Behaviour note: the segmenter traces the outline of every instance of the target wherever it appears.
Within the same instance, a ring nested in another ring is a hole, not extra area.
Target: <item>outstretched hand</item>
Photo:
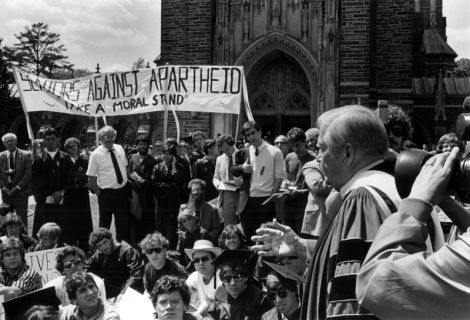
[[[448,152],[436,155],[429,159],[422,168],[413,185],[409,197],[427,201],[434,205],[439,203],[446,195],[447,188],[451,178],[455,161],[456,161],[459,150],[459,147],[454,147],[450,153]]]
[[[271,227],[260,228],[256,230],[256,235],[251,237],[251,240],[257,243],[257,244],[249,248],[252,250],[258,252],[259,255],[264,256],[278,256],[297,255],[297,248],[300,238],[290,227],[279,223],[275,218]]]

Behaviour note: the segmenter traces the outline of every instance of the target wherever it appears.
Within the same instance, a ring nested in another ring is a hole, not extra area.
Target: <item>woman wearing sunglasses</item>
[[[150,296],[151,293],[158,279],[165,275],[174,275],[186,279],[188,275],[184,267],[178,263],[166,257],[169,242],[161,233],[156,231],[155,233],[149,234],[141,241],[139,245],[148,260],[148,262],[145,267],[143,280],[145,291],[144,295]]]
[[[387,109],[388,113],[385,125],[389,141],[389,147],[399,154],[403,149],[403,143],[407,140],[411,139],[411,135],[412,131],[411,122],[407,114],[399,107],[395,105],[389,105]]]
[[[185,252],[192,262],[196,270],[188,278],[186,282],[191,292],[191,303],[196,309],[195,314],[203,317],[207,316],[208,312],[212,311],[214,307],[215,292],[222,284],[219,273],[214,266],[214,260],[221,254],[222,250],[218,247],[214,247],[211,241],[207,240],[196,240],[192,249],[185,249]]]

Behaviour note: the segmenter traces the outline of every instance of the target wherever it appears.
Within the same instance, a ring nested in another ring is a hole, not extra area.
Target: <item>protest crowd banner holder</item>
[[[244,70],[242,66],[194,66],[167,65],[154,68],[138,69],[132,71],[99,73],[75,79],[61,80],[42,78],[14,67],[14,75],[18,86],[20,97],[25,113],[30,139],[34,138],[29,120],[28,113],[38,111],[58,112],[83,116],[102,117],[105,122],[107,116],[132,115],[152,112],[165,111],[164,127],[167,123],[168,108],[170,107],[177,123],[176,111],[205,112],[231,114],[236,114],[240,115],[242,103],[249,120],[253,120],[248,99]]]

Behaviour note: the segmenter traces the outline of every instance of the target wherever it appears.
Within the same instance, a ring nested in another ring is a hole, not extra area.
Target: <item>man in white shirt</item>
[[[113,144],[117,133],[112,126],[105,126],[98,131],[98,135],[101,145],[92,152],[89,159],[89,163],[87,173],[89,177],[90,189],[97,194],[98,198],[100,215],[99,222],[99,226],[110,229],[113,213],[115,217],[116,237],[118,241],[124,240],[129,241],[130,235],[130,190],[127,185],[128,180],[127,171],[128,162],[124,150],[121,145]]]
[[[253,121],[248,121],[242,126],[242,131],[252,146],[239,151],[245,156],[236,156],[237,160],[237,165],[234,170],[234,175],[239,176],[241,171],[244,175],[250,174],[249,196],[246,204],[243,210],[240,214],[240,220],[247,239],[251,238],[262,222],[272,221],[275,215],[275,209],[273,200],[263,205],[263,204],[272,194],[277,193],[283,180],[286,176],[285,167],[282,152],[262,139],[262,133],[260,125]]]
[[[234,224],[238,223],[237,211],[238,205],[238,187],[235,182],[232,170],[235,160],[234,154],[237,150],[235,147],[235,142],[232,136],[227,134],[217,137],[217,144],[219,149],[222,153],[218,158],[217,157],[213,181],[214,186],[219,190],[219,197],[218,206],[222,211],[222,215],[225,225]]]

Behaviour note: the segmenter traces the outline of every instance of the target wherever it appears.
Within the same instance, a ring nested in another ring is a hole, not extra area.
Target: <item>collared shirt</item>
[[[234,149],[234,152],[229,156],[225,154],[218,156],[216,163],[213,181],[213,185],[219,190],[235,191],[238,187],[225,183],[230,181],[229,174],[229,166],[230,156],[232,159],[232,166],[235,162],[235,154],[238,149]]]
[[[284,161],[283,156],[281,151],[273,146],[263,141],[263,143],[257,148],[252,145],[249,149],[250,155],[250,162],[254,168],[251,176],[250,191],[250,197],[266,197],[272,195],[275,179],[284,179],[286,176]],[[256,156],[256,148],[260,153]]]
[[[111,157],[110,150],[102,145],[95,149],[90,155],[88,169],[86,174],[89,176],[97,177],[98,186],[102,189],[112,188],[113,189],[119,189],[126,185],[127,181],[127,177],[126,168],[128,164],[125,152],[121,145],[113,144],[113,149],[124,181],[120,185],[118,182]]]
[[[57,154],[58,150],[51,152],[50,152],[46,150],[48,154],[49,154],[52,159],[54,159],[55,155]]]
[[[0,272],[0,284],[10,287],[19,287],[22,291],[21,295],[34,291],[41,288],[42,284],[40,275],[36,271],[31,268],[24,262],[22,266],[19,269],[14,275],[10,275],[7,270],[2,268]]]

